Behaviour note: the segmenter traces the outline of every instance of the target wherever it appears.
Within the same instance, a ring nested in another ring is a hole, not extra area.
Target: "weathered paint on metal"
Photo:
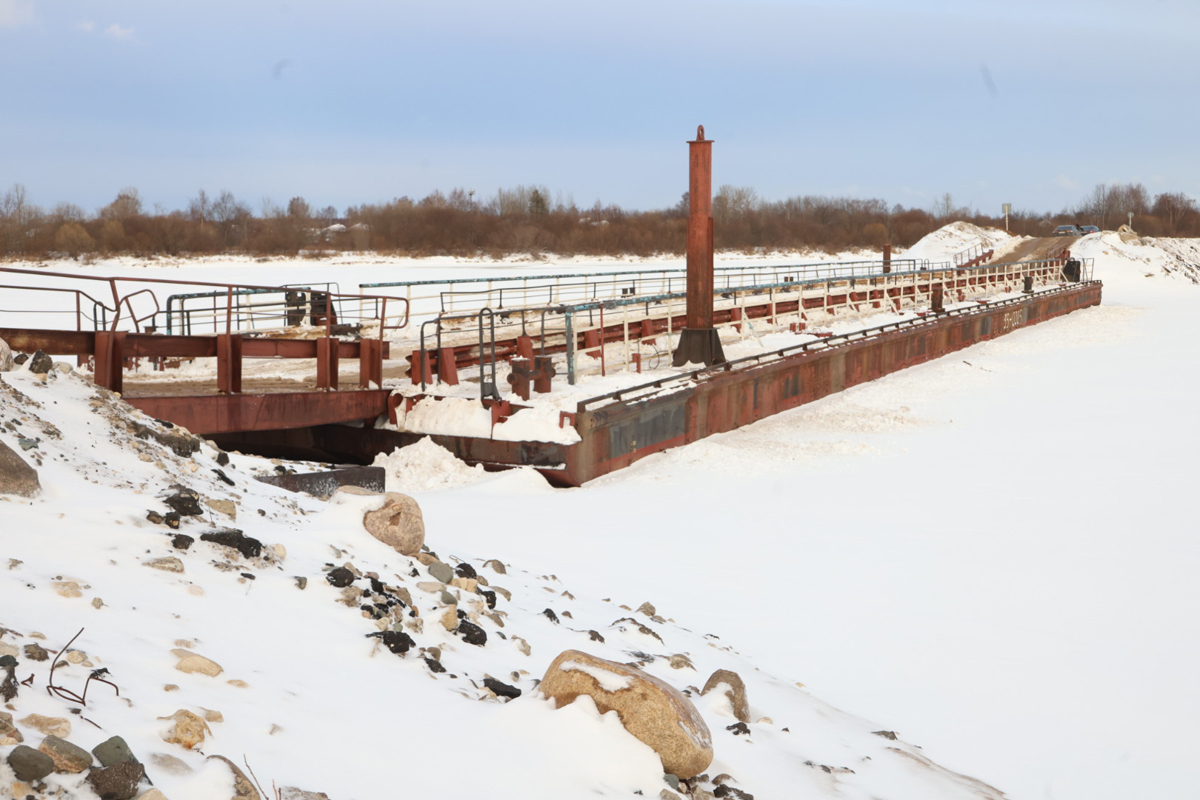
[[[198,434],[224,433],[239,431],[285,429],[327,424],[357,422],[387,414],[390,390],[334,391],[191,396],[128,397],[128,402],[154,418],[170,421]]]

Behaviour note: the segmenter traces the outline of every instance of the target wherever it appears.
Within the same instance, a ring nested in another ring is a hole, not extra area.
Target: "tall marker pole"
[[[705,139],[703,126],[698,126],[696,141],[689,141],[689,216],[687,238],[686,319],[673,360],[673,365],[679,367],[690,363],[708,366],[725,361],[718,333],[713,324],[714,282],[714,259],[712,201],[712,141]]]

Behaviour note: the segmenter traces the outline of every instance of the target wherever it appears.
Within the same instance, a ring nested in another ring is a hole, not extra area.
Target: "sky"
[[[714,185],[750,186],[765,200],[808,195],[870,197],[926,209],[947,192],[960,205],[999,215],[1002,202],[1030,211],[1057,211],[1076,204],[1099,183],[1140,182],[1152,193],[1179,191],[1200,199],[1200,165],[1194,145],[1200,114],[1200,4],[1192,0],[1013,0],[1001,1],[613,0],[603,3],[388,0],[168,3],[131,0],[0,0],[0,193],[20,182],[43,208],[67,201],[92,212],[132,185],[150,210],[183,208],[198,191],[231,191],[255,210],[302,195],[315,208],[377,202],[462,187],[486,199],[502,186],[545,185],[559,200],[647,209],[672,207],[687,188],[687,142],[701,123],[714,143]]]

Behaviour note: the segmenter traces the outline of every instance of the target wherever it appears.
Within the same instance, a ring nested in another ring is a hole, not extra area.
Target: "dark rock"
[[[223,467],[229,465],[230,461],[229,455],[224,451],[219,451],[216,457],[216,461],[219,466]]]
[[[454,570],[456,575],[461,578],[477,578],[477,571],[469,564],[464,562],[457,565]]]
[[[487,639],[487,634],[481,627],[465,619],[460,619],[457,630],[464,642],[478,646],[485,646]]]
[[[716,787],[713,793],[714,797],[723,798],[729,798],[732,800],[755,800],[753,795],[725,784]]]
[[[177,534],[172,537],[172,545],[175,549],[183,551],[188,550],[194,541],[193,537],[183,534]]]
[[[588,632],[589,636],[592,641],[596,641],[600,643],[604,643],[605,641],[604,637],[598,632],[594,630],[589,630]]]
[[[542,613],[542,615],[546,616],[549,620],[555,624],[560,624],[557,616],[553,610],[547,607]]]
[[[0,656],[0,668],[17,667],[18,661],[13,655]]]
[[[227,476],[223,470],[217,468],[213,468],[211,472],[215,473],[220,480],[230,486],[236,486],[235,482]]]
[[[7,494],[25,497],[33,497],[42,491],[37,471],[23,460],[20,456],[5,443],[0,440],[0,494]]]
[[[17,365],[22,365],[26,363],[29,359],[29,355],[25,353],[20,353],[14,356],[14,363]]]
[[[511,699],[516,699],[522,695],[522,691],[518,688],[490,677],[485,677],[483,680],[484,685],[499,697],[503,697]]]
[[[897,739],[897,734],[893,731],[879,730],[881,731],[874,731],[873,734],[880,736],[893,741]]]
[[[175,493],[165,498],[163,502],[180,516],[201,516],[203,512],[199,496],[195,491],[174,484]]]
[[[134,422],[132,424],[133,434],[138,438],[144,440],[151,439],[170,449],[178,456],[185,458],[189,457],[199,450],[200,440],[195,436],[176,430],[164,430],[157,426]],[[158,421],[160,426],[168,428],[174,428],[171,423]]]
[[[165,521],[163,515],[153,510],[148,511],[146,519],[153,524],[161,524]]]
[[[440,661],[432,657],[427,657],[423,658],[432,673],[443,673],[447,671]]]
[[[734,735],[745,735],[749,736],[751,732],[746,723],[740,721],[732,725],[726,727],[726,730],[733,732]]]
[[[344,567],[339,567],[332,570],[326,575],[326,579],[330,584],[336,588],[343,588],[352,584],[355,578],[354,574],[348,569]]]
[[[51,757],[26,745],[18,745],[8,756],[7,761],[15,774],[18,780],[29,782],[41,780],[53,772],[55,763]]]
[[[495,609],[496,605],[496,593],[488,590],[479,589],[478,593],[485,598],[485,600],[489,609]]]
[[[87,782],[100,798],[100,800],[130,800],[137,795],[139,786],[146,774],[143,765],[135,761],[124,760],[108,766],[92,769],[87,778]]]
[[[164,523],[171,529],[179,529],[181,522],[181,517],[179,513],[172,511],[165,515],[163,518]]]
[[[36,643],[31,643],[24,646],[24,654],[26,658],[32,661],[41,662],[48,660],[49,656],[49,652]]]
[[[391,652],[398,655],[403,655],[411,648],[415,646],[415,641],[406,633],[399,631],[386,631],[367,634],[368,638],[380,638],[385,647]]]
[[[308,580],[307,577],[301,576],[294,576],[294,579],[298,588],[302,590],[306,589]]]
[[[258,540],[251,537],[246,537],[239,529],[226,529],[200,535],[201,540],[231,548],[238,551],[246,559],[258,557],[262,551],[262,543]]]
[[[29,371],[39,375],[48,373],[53,367],[53,359],[41,350],[37,350],[31,357],[29,363]]]
[[[120,736],[114,736],[93,748],[92,753],[100,764],[105,768],[121,762],[133,762],[137,761],[127,743]]]

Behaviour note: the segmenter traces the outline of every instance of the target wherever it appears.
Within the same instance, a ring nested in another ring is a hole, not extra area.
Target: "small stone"
[[[92,749],[92,753],[100,764],[106,768],[120,762],[130,762],[137,761],[125,740],[119,736],[114,736]]]
[[[418,562],[425,566],[427,566],[439,560],[432,552],[419,552],[414,556]]]
[[[171,543],[174,548],[181,551],[187,551],[194,542],[194,537],[184,534],[177,534],[172,537]]]
[[[485,677],[483,680],[484,685],[497,696],[512,699],[516,699],[522,695],[522,691],[518,688],[490,677]]]
[[[249,684],[245,681],[240,679],[231,679],[227,681],[227,684],[235,687],[236,688],[249,688]]]
[[[589,630],[588,633],[591,641],[596,641],[600,643],[604,643],[605,639],[600,633],[594,630]]]
[[[160,717],[159,719],[170,720],[174,723],[168,731],[162,735],[163,741],[178,744],[190,750],[203,743],[207,734],[211,734],[211,730],[203,719],[190,711],[179,709],[171,717]]]
[[[182,561],[174,556],[157,558],[142,563],[145,566],[163,571],[178,573],[184,573],[184,565]]]
[[[170,652],[181,660],[174,666],[177,670],[190,674],[197,673],[215,677],[222,673],[223,669],[220,665],[208,658],[184,649],[174,649]]]
[[[490,587],[492,591],[504,597],[507,601],[511,601],[512,597],[511,592],[504,588],[494,585]]]
[[[443,562],[437,561],[428,565],[429,574],[437,580],[444,584],[449,584],[455,577],[453,568]]]
[[[475,593],[479,582],[473,578],[457,577],[450,581],[450,585],[468,592]]]
[[[72,730],[70,721],[64,718],[48,717],[37,714],[31,714],[18,721],[22,725],[32,728],[46,736],[53,736],[64,738],[70,736]]]
[[[528,642],[521,637],[513,636],[512,641],[516,644],[518,648],[524,655],[529,656],[531,655],[531,648]]]
[[[336,588],[341,588],[349,586],[354,580],[355,576],[350,570],[343,567],[339,567],[332,570],[326,575],[326,579],[330,584]]]
[[[659,796],[659,800],[681,800],[680,796],[674,792],[668,789],[662,789]]]
[[[440,601],[445,605],[457,605],[457,600],[454,595],[446,591],[442,591],[440,595]]]
[[[67,653],[67,659],[68,663],[77,665],[82,663],[87,660],[86,654],[81,651],[76,650],[72,650]]]
[[[680,786],[680,781],[677,775],[667,773],[663,776],[665,782],[674,790],[679,790]]]
[[[450,605],[443,614],[440,619],[441,623],[446,630],[451,632],[457,629],[460,625],[460,621],[457,615],[457,605]]]
[[[744,682],[737,673],[729,670],[719,669],[710,675],[700,694],[705,695],[714,690],[721,689],[728,699],[735,718],[744,725],[750,721],[749,710]],[[745,733],[749,733],[748,729]]]
[[[308,581],[307,577],[301,576],[295,576],[294,580],[295,580],[297,587],[301,590],[306,589]]]
[[[872,732],[875,735],[894,741],[897,739],[897,735],[895,731],[880,730]]]
[[[224,718],[221,712],[214,710],[201,708],[205,721],[213,723],[224,723]]]
[[[145,519],[153,524],[163,524],[164,520],[164,516],[160,513],[154,510],[149,510]]]
[[[475,579],[477,576],[476,570],[469,564],[464,562],[457,565],[454,569],[456,575],[461,578],[468,579]]]
[[[458,632],[465,643],[477,646],[485,646],[487,639],[487,634],[481,627],[465,619],[461,619],[458,625]]]
[[[180,688],[177,684],[166,684],[163,688],[164,692],[169,692],[178,691]]]
[[[153,788],[135,798],[137,800],[169,800],[158,788]]]
[[[751,732],[747,724],[740,721],[726,727],[726,730],[730,731],[735,735],[745,735],[749,736]]]
[[[548,607],[541,612],[543,616],[547,617],[551,622],[555,624],[559,624],[559,620],[557,616],[553,610]]]
[[[690,658],[685,654],[677,654],[669,656],[669,664],[674,669],[681,669],[686,668],[696,670]]]
[[[263,548],[262,543],[258,540],[244,535],[241,530],[227,529],[201,534],[200,539],[212,543],[235,550],[246,559],[256,558],[260,556]]]
[[[28,364],[28,370],[32,373],[38,375],[44,375],[50,372],[53,367],[53,359],[41,350],[37,350],[30,358]]]
[[[87,778],[87,782],[100,798],[100,800],[133,800],[146,773],[143,765],[134,761],[123,761],[112,765],[91,770]]]
[[[94,597],[91,602],[92,606],[96,609],[101,609],[104,605],[103,600],[99,597]]]
[[[24,655],[26,659],[37,662],[43,662],[49,659],[49,652],[45,649],[35,643],[24,645]]]
[[[237,506],[232,500],[210,499],[205,502],[209,508],[233,520],[236,520],[237,512]]]
[[[63,597],[70,598],[82,597],[81,585],[74,581],[55,581],[50,584],[56,593]]]
[[[55,766],[53,759],[46,754],[25,745],[19,745],[7,756],[7,762],[12,769],[18,780],[29,782],[39,781],[51,774],[54,770]]]
[[[176,513],[182,516],[203,516],[203,510],[200,504],[200,496],[194,491],[178,485],[174,485],[175,493],[164,499],[164,503]]]
[[[504,564],[498,560],[494,559],[489,560],[484,562],[483,566],[491,569],[498,574],[507,574],[506,569]]]
[[[311,792],[302,790],[295,787],[284,787],[279,790],[279,800],[331,800],[327,794],[320,792]]]
[[[189,774],[193,772],[193,768],[181,759],[173,755],[162,753],[153,753],[150,757],[151,764],[157,768],[172,775],[181,776]]]
[[[647,601],[637,608],[637,612],[645,614],[648,616],[653,617],[657,614],[655,607]]]
[[[24,741],[23,736],[14,724],[12,715],[5,712],[0,712],[0,746],[19,744]]]
[[[56,736],[50,735],[45,738],[38,749],[53,759],[55,771],[59,773],[70,774],[76,774],[82,772],[92,765],[93,757],[88,751],[66,740]]]

